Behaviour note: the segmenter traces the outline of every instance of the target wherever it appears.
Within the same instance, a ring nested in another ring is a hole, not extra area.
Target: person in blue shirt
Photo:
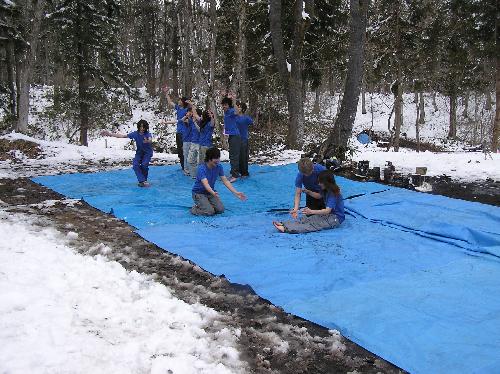
[[[214,128],[215,123],[214,118],[214,113],[210,110],[203,111],[200,123],[200,145],[199,160],[199,164],[203,163],[205,159],[205,155],[207,150],[213,146],[212,139]]]
[[[248,169],[249,153],[249,148],[248,143],[249,139],[248,134],[248,127],[253,124],[253,119],[249,115],[245,114],[247,109],[247,103],[237,102],[236,106],[238,115],[237,121],[237,125],[239,130],[241,139],[240,152],[239,163],[240,173],[242,177],[248,177],[249,175]]]
[[[185,115],[181,120],[181,124],[180,125],[182,129],[183,146],[184,166],[184,174],[190,176],[190,170],[188,162],[191,145],[193,123],[193,112],[192,107],[189,107]]]
[[[205,162],[198,167],[196,180],[192,189],[192,197],[194,201],[194,205],[191,209],[191,213],[195,215],[211,216],[215,214],[219,214],[224,212],[224,206],[218,194],[215,189],[215,182],[219,176],[225,186],[238,198],[243,201],[246,200],[245,194],[236,190],[228,179],[224,175],[224,171],[220,162],[220,150],[214,147],[207,150],[205,156]]]
[[[294,206],[290,213],[293,218],[297,218],[297,213],[298,211],[302,193],[306,193],[306,206],[311,209],[324,209],[324,203],[322,199],[317,197],[316,193],[322,191],[318,183],[318,174],[327,169],[322,165],[314,163],[308,158],[301,158],[298,163],[298,169],[299,171],[296,177],[295,186]]]
[[[190,104],[190,102],[187,97],[180,97],[176,105],[168,94],[166,95],[167,99],[168,105],[174,108],[176,112],[177,123],[176,134],[176,141],[177,153],[181,166],[182,170],[184,170],[184,166],[185,160],[184,161],[183,142],[183,135],[187,129],[183,126],[182,119],[186,114]],[[163,88],[168,90],[168,87]]]
[[[333,172],[329,170],[324,170],[319,173],[318,178],[318,183],[321,189],[321,192],[311,192],[312,196],[318,199],[323,199],[325,207],[321,209],[313,209],[306,207],[302,209],[303,216],[300,219],[281,222],[274,221],[273,224],[279,232],[295,234],[311,232],[334,228],[340,225],[345,219],[344,204],[340,189],[335,181]]]
[[[125,134],[114,133],[107,131],[100,133],[104,136],[109,136],[119,138],[129,138],[134,140],[136,144],[136,153],[133,162],[133,169],[136,175],[140,187],[146,187],[150,186],[149,182],[147,181],[150,161],[153,155],[152,142],[152,135],[149,131],[149,123],[145,120],[142,119],[137,122],[137,130],[125,135]]]
[[[192,106],[192,117],[189,122],[190,126],[190,145],[187,162],[188,163],[187,172],[194,179],[196,175],[196,169],[199,163],[200,143],[200,124],[202,113],[201,109],[197,109],[193,104]]]
[[[231,168],[230,172],[231,176],[230,182],[236,181],[240,176],[239,163],[241,143],[241,139],[238,127],[236,123],[238,116],[233,106],[233,100],[229,97],[224,97],[221,102],[224,113],[224,135],[228,135],[229,151],[229,156]]]

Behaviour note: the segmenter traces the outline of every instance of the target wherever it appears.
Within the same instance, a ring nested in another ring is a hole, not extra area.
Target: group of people
[[[243,177],[248,177],[248,128],[253,122],[250,116],[245,114],[247,108],[244,103],[237,102],[234,109],[232,98],[226,97],[221,102],[224,112],[224,133],[228,136],[230,167],[230,180],[225,176],[220,160],[220,150],[212,145],[212,137],[214,126],[214,116],[210,110],[200,111],[188,98],[182,97],[176,105],[168,95],[168,103],[176,109],[177,121],[166,121],[162,123],[176,123],[176,141],[181,167],[186,175],[190,176],[195,180],[192,190],[193,206],[190,212],[195,215],[210,216],[224,212],[224,206],[215,187],[216,180],[220,178],[225,187],[239,199],[243,201],[248,198],[245,194],[236,190],[232,183]],[[285,233],[304,233],[333,228],[341,224],[345,218],[343,199],[333,173],[322,165],[314,163],[308,158],[302,158],[298,163],[298,172],[295,182],[294,206],[290,211],[293,220],[272,222],[277,231]],[[133,162],[133,168],[140,187],[149,187],[148,176],[149,163],[153,154],[152,145],[152,138],[147,120],[140,120],[137,124],[137,130],[125,135],[104,130],[101,135],[133,139],[136,144],[136,152]],[[300,209],[302,215],[299,219],[299,207],[302,193],[306,195],[306,207]]]

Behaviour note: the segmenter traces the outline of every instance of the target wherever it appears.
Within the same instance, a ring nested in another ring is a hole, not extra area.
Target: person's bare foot
[[[229,180],[229,182],[233,183],[237,181],[238,181],[239,178],[235,177],[231,177]]]
[[[142,181],[144,182],[139,182],[139,187],[149,187],[152,185],[147,181]]]
[[[275,221],[273,221],[273,224],[277,230],[283,233],[285,232],[285,230],[284,226],[281,222]]]

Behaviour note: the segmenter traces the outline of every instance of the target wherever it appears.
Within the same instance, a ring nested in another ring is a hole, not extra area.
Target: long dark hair
[[[340,193],[340,189],[338,185],[336,184],[333,171],[329,170],[324,170],[319,173],[318,178],[318,183],[321,183],[324,187],[324,191],[333,193],[335,195],[339,195]]]
[[[204,111],[203,111],[201,120],[200,124],[200,128],[204,128],[211,120],[211,117],[208,111],[206,110]]]
[[[141,126],[142,125],[144,129],[144,132],[148,132],[149,130],[149,124],[146,120],[142,119],[137,122],[137,128],[138,132]]]

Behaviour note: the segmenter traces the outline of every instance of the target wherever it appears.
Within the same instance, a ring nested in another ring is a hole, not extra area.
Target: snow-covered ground
[[[199,304],[190,305],[172,296],[168,288],[139,273],[126,271],[120,264],[108,261],[100,255],[93,257],[76,254],[67,244],[78,236],[72,232],[65,236],[51,228],[43,228],[32,222],[28,216],[0,211],[0,287],[0,373],[226,373],[245,372],[245,363],[240,361],[237,346],[239,332],[224,325],[216,311]]]

